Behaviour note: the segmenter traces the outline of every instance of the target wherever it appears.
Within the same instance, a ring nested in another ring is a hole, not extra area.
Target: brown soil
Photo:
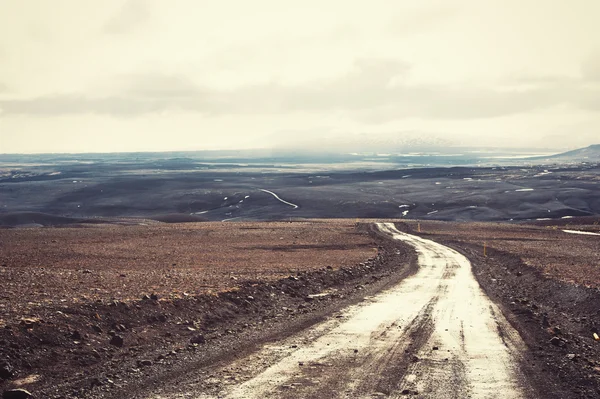
[[[267,339],[287,334],[319,321],[336,310],[396,282],[410,271],[412,252],[379,237],[364,226],[357,228],[351,223],[310,223],[212,224],[156,227],[152,226],[107,228],[2,230],[3,275],[8,283],[4,285],[6,325],[0,330],[0,367],[6,370],[0,380],[0,389],[23,387],[44,398],[93,398],[132,397],[135,393],[161,381],[170,381],[194,367],[226,358],[227,354],[248,350]],[[204,259],[196,264],[212,266],[182,267],[191,259]],[[150,276],[144,277],[144,261],[152,264]],[[183,274],[172,286],[168,275]],[[87,293],[90,286],[97,287],[102,283],[103,290]],[[46,301],[48,291],[59,298]],[[323,292],[331,294],[314,298],[309,295]],[[142,294],[159,293],[143,300]],[[110,261],[119,253],[119,262]],[[56,248],[60,242],[65,251]]]
[[[0,294],[0,327],[4,323],[12,323],[23,317],[37,317],[37,309],[52,306],[57,308],[108,300],[129,301],[154,293],[163,298],[180,298],[185,296],[219,292],[237,287],[242,280],[275,280],[296,272],[315,270],[328,266],[338,268],[356,264],[376,254],[373,239],[355,232],[353,223],[314,223],[205,223],[140,226],[103,226],[72,228],[48,228],[0,229],[0,275],[3,290]]]
[[[48,398],[96,398],[143,397],[144,388],[188,378],[184,371],[227,359],[235,353],[252,351],[262,342],[279,338],[324,319],[332,312],[400,280],[413,270],[414,253],[400,244],[380,238],[364,225],[328,221],[321,223],[220,224],[8,230],[0,230],[2,264],[3,311],[6,326],[0,330],[0,368],[12,370],[0,387],[22,386]],[[558,399],[595,398],[600,395],[600,344],[592,335],[600,332],[599,237],[562,233],[559,223],[542,226],[487,223],[454,223],[421,221],[421,235],[462,251],[472,261],[474,273],[485,292],[500,305],[509,321],[518,330],[529,348],[522,361],[522,368],[544,397]],[[570,224],[573,229],[598,231],[594,221]],[[397,223],[402,230],[418,234],[417,222]],[[123,337],[123,346],[109,344],[113,336]],[[52,290],[59,296],[53,300],[39,294]],[[158,299],[140,299],[144,294],[158,293]],[[332,293],[315,299],[308,295],[323,292]],[[89,287],[101,287],[101,291],[87,292]]]

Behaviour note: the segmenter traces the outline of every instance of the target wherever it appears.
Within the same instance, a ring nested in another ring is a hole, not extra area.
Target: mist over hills
[[[79,164],[84,163],[105,164],[147,164],[170,169],[200,162],[220,164],[250,164],[257,165],[273,163],[284,164],[336,164],[343,169],[345,163],[348,169],[363,168],[381,169],[413,166],[453,166],[487,164],[513,164],[519,160],[529,162],[533,159],[548,158],[557,152],[547,149],[519,149],[464,147],[451,147],[426,143],[415,143],[408,145],[385,145],[385,143],[368,143],[362,146],[353,145],[334,147],[324,145],[317,148],[282,148],[233,150],[185,151],[153,152],[85,153],[0,154],[0,167],[18,164]]]

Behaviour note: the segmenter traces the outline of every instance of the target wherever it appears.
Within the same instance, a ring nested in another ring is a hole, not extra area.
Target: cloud
[[[128,33],[147,21],[150,16],[150,11],[148,2],[141,0],[128,0],[115,15],[107,21],[103,28],[103,32],[110,34],[123,34]]]
[[[386,31],[395,36],[404,36],[416,34],[426,31],[443,23],[458,15],[460,10],[457,8],[446,5],[434,8],[421,10],[415,12],[407,12],[395,15],[387,26]]]
[[[181,98],[190,98],[200,95],[204,90],[197,85],[190,79],[186,76],[180,75],[147,74],[143,75],[122,77],[122,80],[126,81],[129,86],[127,92],[131,95],[142,98],[160,98],[165,99],[170,98],[174,99]]]
[[[466,119],[491,118],[530,112],[561,105],[584,110],[600,111],[600,86],[572,79],[549,79],[522,86],[500,88],[414,84],[407,83],[410,65],[394,60],[365,59],[357,61],[351,71],[336,78],[299,85],[283,85],[276,82],[243,86],[225,91],[199,85],[183,75],[149,74],[118,79],[123,88],[117,95],[95,98],[74,94],[50,96],[21,100],[3,100],[0,104],[6,114],[58,115],[87,113],[106,114],[123,117],[172,110],[181,110],[207,114],[281,114],[298,112],[313,113],[347,112],[353,118],[374,123],[378,123],[412,117],[428,119]]]
[[[582,74],[583,78],[587,80],[596,82],[600,82],[600,49],[599,49],[593,53],[583,62],[582,67]]]
[[[4,110],[4,114],[25,114],[43,116],[53,116],[75,114],[103,114],[124,117],[147,114],[165,111],[171,109],[180,109],[205,112],[215,109],[216,101],[214,94],[199,87],[189,79],[180,75],[146,74],[137,76],[120,76],[116,78],[117,83],[125,88],[114,95],[102,97],[92,97],[81,94],[58,94],[22,100],[0,100],[0,105]]]

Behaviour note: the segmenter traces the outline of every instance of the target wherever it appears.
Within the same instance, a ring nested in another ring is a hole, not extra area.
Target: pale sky
[[[0,0],[0,153],[197,150],[284,147],[301,148],[390,146],[424,142],[444,145],[573,148],[600,142],[600,0],[301,0],[206,1],[202,0]]]

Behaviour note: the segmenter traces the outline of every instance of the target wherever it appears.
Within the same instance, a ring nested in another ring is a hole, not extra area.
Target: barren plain
[[[146,397],[146,391],[161,387],[185,389],[190,381],[211,373],[211,365],[222,365],[329,318],[343,308],[390,287],[416,271],[415,252],[405,245],[382,237],[371,228],[373,220],[356,221],[322,220],[301,222],[167,224],[157,223],[141,226],[112,226],[0,229],[3,291],[1,353],[11,375],[3,381],[2,388],[22,387],[48,398],[77,398]],[[399,229],[441,242],[465,254],[473,264],[473,271],[479,283],[523,339],[528,348],[519,366],[537,392],[533,397],[566,398],[596,397],[600,385],[599,343],[594,340],[599,315],[598,237],[565,233],[560,226],[396,220]],[[569,228],[596,231],[596,219],[569,220]],[[242,372],[230,369],[229,376]]]

